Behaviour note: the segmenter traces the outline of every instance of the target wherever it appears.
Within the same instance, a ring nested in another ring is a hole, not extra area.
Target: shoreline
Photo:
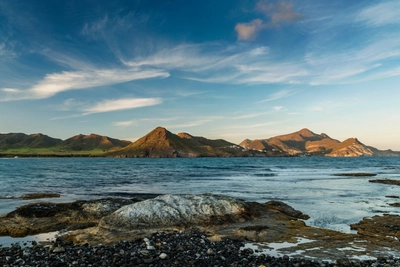
[[[153,194],[145,199],[101,199],[68,203],[57,203],[41,202],[25,205],[10,213],[0,216],[0,229],[1,235],[18,237],[29,236],[21,239],[3,238],[10,244],[18,241],[22,243],[45,241],[53,235],[60,239],[56,242],[74,243],[76,247],[85,246],[95,247],[107,245],[111,247],[120,242],[131,242],[139,238],[147,238],[160,232],[179,233],[189,233],[193,231],[200,231],[214,242],[228,240],[242,241],[246,248],[250,248],[257,254],[275,255],[276,258],[282,257],[305,258],[334,261],[346,257],[350,259],[371,259],[375,260],[381,257],[400,257],[400,245],[395,239],[399,231],[396,227],[391,230],[387,228],[400,222],[400,216],[389,215],[377,216],[370,219],[365,218],[358,223],[350,226],[358,233],[349,234],[327,229],[318,228],[306,225],[308,216],[279,201],[271,201],[264,204],[253,202],[248,202],[224,196],[206,194],[204,195],[162,195],[156,198]],[[224,202],[231,201],[235,205],[243,205],[244,211],[236,215],[222,215],[211,220],[207,219],[193,222],[169,223],[164,226],[157,224],[162,219],[156,216],[153,227],[150,222],[142,226],[134,226],[134,221],[125,221],[121,216],[116,220],[111,217],[115,211],[137,206],[148,214],[152,214],[151,208],[157,199],[171,199],[180,205],[185,205],[185,197],[193,197],[198,201],[202,202],[216,197]],[[144,208],[146,202],[150,202],[148,208]],[[205,197],[203,201],[199,199]]]

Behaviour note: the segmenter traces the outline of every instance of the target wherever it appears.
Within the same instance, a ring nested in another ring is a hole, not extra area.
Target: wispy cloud
[[[244,115],[233,117],[230,118],[233,119],[235,120],[238,119],[248,119],[257,117],[267,115],[271,113],[272,112],[262,112],[258,113],[252,113]]]
[[[141,67],[163,69],[169,72],[176,71],[174,75],[187,79],[203,82],[212,83],[241,84],[255,84],[284,83],[293,84],[300,83],[302,79],[308,75],[308,71],[299,62],[284,62],[275,60],[268,47],[263,46],[241,45],[230,46],[228,49],[221,44],[208,43],[193,45],[182,45],[168,49],[166,48],[146,58],[138,58],[128,61],[124,61],[124,64],[129,67]]]
[[[83,35],[89,36],[95,39],[97,38],[96,35],[100,32],[106,27],[107,23],[109,20],[108,15],[106,15],[101,19],[96,21],[90,22],[85,23],[81,32],[82,36]]]
[[[116,121],[112,123],[115,126],[126,127],[131,125],[138,124],[141,122],[151,122],[156,123],[154,122],[161,123],[165,124],[163,123],[174,121],[181,121],[184,119],[188,119],[180,116],[176,116],[178,117],[174,117],[156,118],[147,118],[135,119],[124,121]]]
[[[176,124],[166,125],[166,128],[171,129],[180,129],[192,127],[199,126],[204,124],[210,121],[211,120],[198,120],[200,121],[195,121],[187,123],[180,124]]]
[[[390,24],[400,24],[400,18],[399,14],[400,6],[400,1],[391,1],[389,2],[385,2],[365,8],[357,15],[357,20],[366,22],[368,25],[376,27],[385,25]]]
[[[276,111],[281,111],[286,107],[282,106],[276,106],[272,108]]]
[[[162,100],[158,98],[125,98],[127,99],[108,100],[98,103],[91,107],[87,108],[83,110],[85,115],[96,113],[100,113],[107,112],[123,110],[132,109],[149,106],[152,106],[157,105],[162,103]]]
[[[82,107],[84,107],[88,104],[84,102],[76,99],[74,98],[69,98],[65,100],[64,100],[62,104],[57,106],[56,109],[60,111],[73,111],[82,109]]]
[[[281,90],[269,95],[268,98],[265,99],[259,102],[260,103],[272,101],[287,97],[291,96],[291,95],[295,94],[295,91],[291,90],[283,89],[285,90]]]
[[[305,61],[309,70],[314,75],[309,77],[309,83],[313,85],[339,83],[349,83],[371,78],[370,74],[365,78],[360,78],[354,79],[359,75],[361,75],[373,70],[375,71],[375,75],[382,72],[386,72],[391,68],[397,68],[397,66],[382,64],[386,61],[392,60],[400,58],[400,36],[388,35],[378,40],[374,40],[364,47],[362,46],[355,49],[341,51],[340,53],[331,53],[321,54],[313,52],[308,53],[305,57]]]
[[[16,55],[15,52],[14,52],[9,48],[5,42],[1,42],[3,43],[0,43],[0,57],[14,57]]]
[[[113,124],[114,126],[123,127],[129,126],[135,123],[135,121],[133,120],[129,120],[131,121],[123,121],[113,122]]]
[[[137,68],[132,68],[128,69],[99,69],[76,71],[66,71],[59,73],[48,74],[39,82],[34,86],[26,90],[16,89],[12,91],[3,88],[2,91],[8,94],[2,97],[0,101],[6,101],[28,99],[39,99],[48,98],[62,92],[72,90],[82,89],[113,84],[142,79],[155,78],[164,78],[170,76],[167,72],[154,69],[149,70],[145,70]]]
[[[0,90],[7,93],[11,93],[11,94],[15,93],[19,93],[19,90],[14,88],[3,88]]]

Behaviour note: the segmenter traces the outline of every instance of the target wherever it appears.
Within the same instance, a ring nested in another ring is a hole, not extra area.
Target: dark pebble
[[[327,267],[362,266],[400,266],[400,260],[392,257],[381,257],[376,260],[360,261],[352,261],[348,259],[339,259],[335,262],[321,262],[299,258],[291,258],[286,255],[280,258],[264,254],[256,255],[252,249],[240,249],[245,245],[241,241],[229,239],[218,242],[212,242],[205,238],[206,234],[198,231],[194,231],[187,233],[155,233],[146,241],[156,245],[154,250],[146,250],[146,242],[142,239],[137,239],[133,241],[122,241],[110,246],[92,247],[88,245],[79,246],[57,240],[52,247],[62,247],[66,251],[58,253],[53,253],[47,248],[35,244],[31,247],[22,247],[15,245],[8,247],[0,247],[0,266],[6,267],[17,266],[90,266],[94,267],[101,266],[144,266],[151,267],[183,266],[187,267],[202,266],[234,266],[239,267],[256,266],[294,266],[299,267],[308,266],[312,267],[323,266]],[[159,254],[165,253],[168,257],[160,260]]]

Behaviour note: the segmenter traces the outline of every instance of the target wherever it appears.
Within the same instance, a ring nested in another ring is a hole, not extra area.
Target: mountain
[[[79,134],[63,141],[59,143],[57,147],[63,150],[84,151],[97,150],[95,149],[103,150],[118,149],[129,145],[132,142],[121,140],[115,139],[105,136],[94,134],[87,135]]]
[[[9,133],[5,134],[0,134],[0,150],[16,149],[23,148],[35,149],[40,148],[45,148],[52,147],[56,146],[62,142],[63,140],[50,137],[46,135],[39,133],[35,134],[27,135],[23,133]]]
[[[317,134],[307,129],[303,129],[293,133],[278,136],[267,139],[255,140],[251,140],[247,139],[240,143],[239,145],[249,149],[262,150],[266,152],[277,152],[290,155],[299,155],[307,153],[314,154],[323,154],[330,153],[336,145],[340,143],[339,141],[331,138],[325,134]]]
[[[346,140],[335,146],[332,151],[328,154],[325,156],[338,157],[344,157],[365,156],[372,156],[374,155],[373,151],[362,143],[356,138],[350,138]]]
[[[243,153],[241,148],[232,143],[220,139],[218,140],[212,140],[202,137],[196,137],[186,133],[174,134],[162,127],[157,127],[149,133],[144,136],[133,143],[124,148],[108,153],[109,156],[120,157],[149,157],[153,158],[164,157],[217,157],[242,156],[247,153]]]
[[[295,155],[313,155],[337,157],[375,156],[385,156],[396,155],[396,152],[390,151],[381,151],[375,148],[369,147],[365,145],[355,138],[350,138],[342,142],[332,138],[325,134],[317,134],[305,128],[293,133],[278,136],[267,139],[255,140],[246,139],[239,145],[249,149],[269,151],[276,151],[282,154]]]
[[[400,156],[400,151],[394,151],[390,149],[386,150],[380,150],[376,148],[371,146],[367,146],[373,153],[374,156],[387,157]]]

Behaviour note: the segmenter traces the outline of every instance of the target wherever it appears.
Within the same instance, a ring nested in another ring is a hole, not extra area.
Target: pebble
[[[209,248],[206,253],[209,255],[214,255],[215,254],[213,250],[210,248]]]
[[[54,248],[53,251],[55,253],[60,253],[65,252],[65,248],[59,246],[59,247]]]
[[[346,259],[339,259],[335,262],[320,262],[309,259],[299,258],[292,258],[286,255],[281,257],[275,257],[263,254],[256,254],[250,249],[241,250],[245,243],[237,240],[227,239],[217,242],[211,242],[205,237],[205,233],[196,230],[188,233],[176,232],[171,234],[163,233],[156,233],[147,238],[130,241],[119,242],[111,246],[102,245],[95,248],[88,245],[79,246],[59,240],[55,241],[50,250],[38,244],[31,247],[23,247],[16,245],[9,247],[0,247],[0,266],[4,267],[19,266],[90,266],[94,267],[113,266],[135,266],[148,267],[185,266],[191,267],[202,266],[212,266],[225,267],[231,266],[242,267],[252,266],[261,267],[282,267],[287,266],[306,267],[340,267],[349,266],[400,267],[400,258],[389,257],[381,257],[375,260],[357,261]],[[154,250],[143,249],[151,244],[162,244],[162,246],[155,245]]]
[[[166,253],[161,253],[159,256],[160,259],[166,259],[168,257]]]

